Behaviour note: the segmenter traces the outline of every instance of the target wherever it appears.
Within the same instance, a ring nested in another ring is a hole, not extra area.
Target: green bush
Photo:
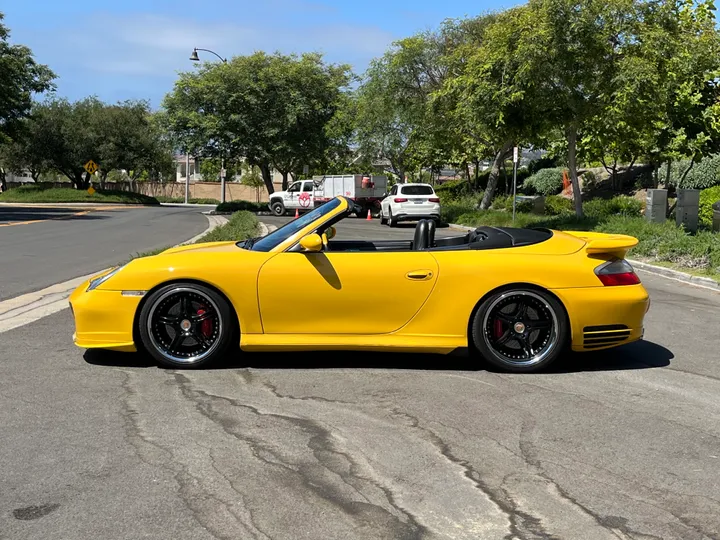
[[[678,187],[685,189],[705,189],[720,185],[720,156],[712,156],[704,159],[694,165],[687,175],[683,182],[679,183]]]
[[[513,196],[499,195],[492,201],[491,209],[496,210],[502,210],[512,212],[513,208]],[[532,203],[529,201],[518,201],[516,204],[516,212],[531,212],[533,207]]]
[[[435,193],[440,197],[442,202],[449,202],[470,195],[472,192],[472,188],[466,180],[461,179],[459,180],[452,180],[435,186]]]
[[[617,196],[610,199],[595,199],[588,201],[583,204],[584,213],[590,217],[603,218],[617,215],[621,216],[636,217],[641,216],[643,205],[642,201],[628,196]]]
[[[703,270],[716,273],[720,272],[720,235],[706,231],[702,231],[694,235],[689,234],[669,220],[662,223],[653,223],[641,218],[634,218],[618,216],[611,216],[602,222],[597,228],[600,232],[626,234],[638,238],[639,242],[637,246],[632,249],[631,254],[649,259],[673,263],[683,267],[695,270]]]
[[[690,160],[684,160],[672,162],[670,169],[670,185],[682,189],[706,189],[715,186],[720,185],[720,155],[707,157],[694,164],[683,180],[681,181],[682,176],[690,165]],[[660,167],[659,173],[660,183],[664,182],[667,174],[667,162]]]
[[[256,236],[258,231],[259,222],[256,216],[250,211],[239,211],[232,214],[228,222],[214,229],[197,241],[197,243],[224,241],[239,241]]]
[[[441,202],[441,218],[444,223],[456,223],[459,216],[466,213],[471,213],[477,210],[482,194],[471,195],[461,199],[452,199],[447,202]]]
[[[561,192],[563,185],[563,168],[550,168],[541,170],[529,177],[522,185],[522,190],[530,194],[553,195]]]
[[[573,201],[564,197],[556,195],[548,195],[545,200],[545,215],[556,216],[574,213]]]
[[[242,200],[237,200],[235,201],[231,201],[219,204],[216,208],[216,212],[224,212],[229,213],[241,211],[261,212],[265,212],[269,211],[268,204],[266,203],[258,203]]]
[[[544,157],[534,160],[529,163],[527,167],[529,174],[532,175],[544,169],[559,167],[560,163],[559,164],[560,158],[556,157],[552,157],[544,156]]]
[[[708,227],[712,227],[712,216],[713,214],[712,205],[720,200],[720,185],[703,190],[700,194],[699,213],[699,219],[701,224]]]

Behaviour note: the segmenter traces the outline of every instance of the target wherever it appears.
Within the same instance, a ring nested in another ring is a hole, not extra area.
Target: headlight
[[[94,279],[90,281],[89,285],[86,291],[90,291],[96,288],[114,275],[120,270],[122,269],[124,265],[117,267],[108,273],[104,275]]]

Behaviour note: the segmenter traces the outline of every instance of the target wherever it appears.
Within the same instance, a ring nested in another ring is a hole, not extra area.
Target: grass
[[[622,215],[622,209],[611,215],[595,212],[581,219],[566,213],[554,216],[537,215],[522,212],[517,214],[515,222],[512,221],[512,213],[504,210],[479,211],[472,208],[457,216],[459,205],[454,203],[450,210],[450,214],[455,220],[451,221],[446,217],[448,222],[475,227],[482,225],[494,226],[539,227],[561,230],[580,230],[631,235],[639,239],[639,244],[629,252],[629,257],[652,263],[657,262],[669,267],[717,279],[720,279],[720,234],[702,229],[695,234],[689,234],[669,220],[663,223],[654,223],[635,215]]]
[[[259,227],[259,221],[253,213],[248,211],[242,211],[234,213],[229,219],[228,222],[214,229],[199,239],[194,244],[209,242],[230,241],[238,241],[257,236]],[[162,248],[136,254],[130,257],[130,260],[137,258],[146,257],[156,255],[172,247],[173,246],[167,246]]]
[[[216,199],[208,198],[188,198],[188,204],[218,205],[220,201]],[[161,203],[184,203],[185,201],[184,197],[178,197],[156,196],[156,199]]]
[[[159,201],[153,197],[133,192],[110,190],[98,190],[92,195],[85,190],[79,190],[72,188],[57,188],[38,186],[21,186],[0,194],[0,202],[17,203],[106,203],[149,205],[158,205]]]

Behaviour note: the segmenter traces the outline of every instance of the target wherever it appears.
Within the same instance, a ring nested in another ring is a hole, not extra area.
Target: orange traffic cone
[[[298,218],[299,216],[299,210],[296,208],[295,216],[293,217]]]
[[[369,209],[368,208],[368,212],[366,220],[372,220],[371,214],[371,210]]]

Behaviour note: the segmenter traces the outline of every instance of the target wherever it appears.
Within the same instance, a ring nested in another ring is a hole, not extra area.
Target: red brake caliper
[[[212,333],[212,322],[210,319],[206,319],[201,322],[200,329],[202,333],[205,337],[210,337]],[[206,311],[203,306],[202,308],[198,309],[197,314],[198,316],[202,316]]]
[[[500,319],[495,319],[494,324],[494,330],[496,339],[499,339],[504,333],[502,322]]]

